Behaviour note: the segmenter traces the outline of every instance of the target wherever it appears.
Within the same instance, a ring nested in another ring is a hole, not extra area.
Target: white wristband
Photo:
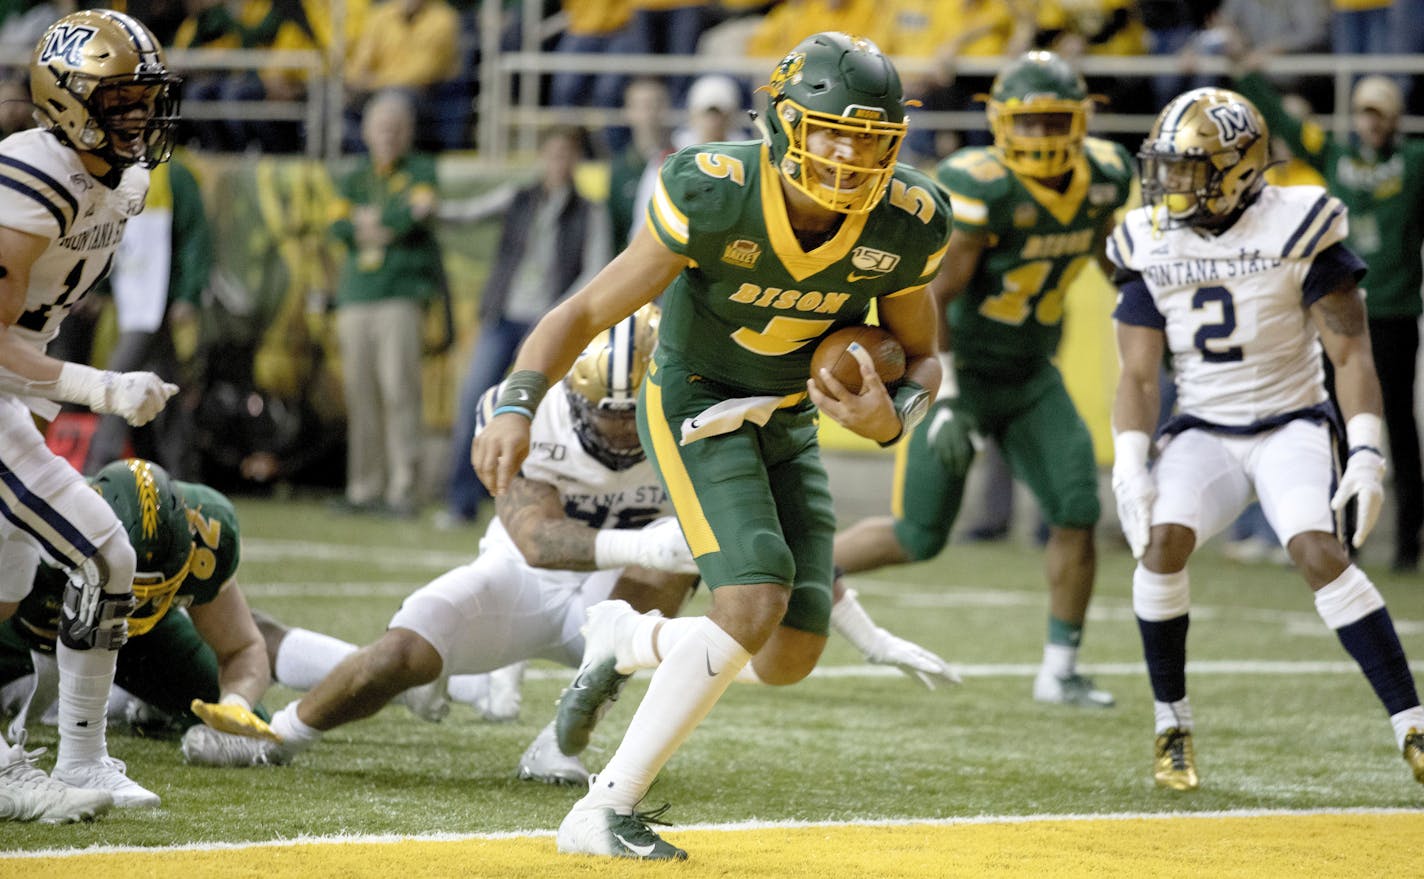
[[[250,702],[238,693],[228,693],[222,697],[219,704],[230,704],[237,705],[250,712],[252,707]]]
[[[865,654],[871,653],[882,631],[871,619],[857,600],[858,592],[847,587],[841,599],[833,604],[831,614],[831,623],[835,630]]]
[[[1374,451],[1382,456],[1382,421],[1380,416],[1370,413],[1360,413],[1350,418],[1346,426],[1347,440],[1349,452],[1359,448],[1366,448]]]
[[[639,555],[640,541],[645,538],[638,529],[605,529],[599,531],[595,538],[595,567],[599,569],[610,569],[639,564]]]
[[[1144,431],[1130,430],[1114,434],[1114,471],[1127,472],[1134,472],[1146,469],[1148,456],[1151,445],[1151,438]]]
[[[55,383],[54,399],[83,405],[91,409],[102,408],[106,402],[108,385],[114,374],[73,362],[63,362],[58,379]]]
[[[941,381],[936,398],[949,398],[958,396],[957,376],[955,372],[953,351],[939,351],[937,355],[942,371]]]

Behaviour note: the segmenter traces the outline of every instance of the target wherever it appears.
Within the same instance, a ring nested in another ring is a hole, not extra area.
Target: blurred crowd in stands
[[[260,391],[251,366],[256,342],[208,348],[208,363],[171,426],[128,438],[120,425],[85,429],[75,463],[92,473],[125,440],[180,475],[232,488],[213,468],[250,483],[320,479],[345,483],[343,509],[411,516],[437,491],[446,495],[440,520],[453,526],[473,522],[488,498],[467,463],[477,398],[504,373],[532,322],[623,247],[639,225],[663,157],[691,143],[756,137],[749,116],[758,82],[725,74],[659,76],[608,63],[596,71],[558,70],[539,79],[538,104],[547,109],[599,108],[622,123],[592,134],[570,125],[545,127],[531,176],[462,202],[435,203],[432,155],[476,146],[481,45],[583,55],[660,55],[731,59],[774,57],[811,32],[839,30],[871,37],[907,71],[907,92],[927,111],[975,111],[991,76],[961,74],[962,59],[1012,56],[1031,48],[1049,48],[1066,57],[1155,55],[1173,59],[1157,76],[1089,77],[1110,113],[1151,115],[1186,87],[1235,84],[1201,59],[1228,58],[1236,74],[1257,70],[1299,123],[1337,110],[1334,74],[1282,77],[1269,63],[1275,55],[1311,53],[1415,55],[1424,50],[1424,0],[559,0],[511,0],[501,0],[498,37],[478,31],[490,19],[481,0],[0,0],[0,46],[19,72],[0,75],[0,135],[30,126],[24,69],[39,34],[56,18],[86,4],[120,8],[144,20],[165,45],[177,49],[317,49],[341,75],[344,91],[340,144],[352,163],[334,183],[335,224],[314,220],[315,249],[336,248],[326,302],[348,347],[367,337],[402,341],[382,363],[345,361],[345,416],[352,422],[343,470],[341,440],[319,426],[306,393],[294,402]],[[412,474],[421,439],[409,431],[419,408],[422,355],[449,350],[458,336],[464,379],[452,394],[450,476],[422,495]],[[176,270],[152,295],[170,298],[136,326],[120,315],[120,342],[109,357],[146,363],[187,385],[167,346],[152,341],[186,325],[212,265],[191,263],[185,276]],[[297,102],[323,99],[306,71],[248,66],[236,70],[186,70],[185,112],[205,102]],[[488,277],[462,327],[452,321],[450,288],[438,251],[436,225],[486,221],[501,225]],[[304,123],[187,112],[185,144],[204,152],[277,155],[304,152]],[[963,131],[914,127],[901,158],[929,167],[961,145],[988,144],[991,136],[980,123]],[[1390,100],[1377,116],[1391,124],[1424,110],[1424,77],[1398,76],[1368,86]],[[984,516],[968,533],[996,537],[1007,531],[1012,487],[1003,471],[978,505]],[[151,233],[176,253],[211,251],[199,220],[181,220]],[[606,206],[590,202],[573,182],[576,163],[597,156],[608,168]],[[1325,158],[1299,156],[1275,171],[1285,183],[1318,175]],[[167,205],[173,216],[203,214],[198,187],[184,184]],[[1402,346],[1396,423],[1406,422],[1414,373]],[[189,439],[212,452],[201,474],[180,456]],[[299,247],[287,268],[294,289],[309,258]],[[421,324],[439,325],[439,344],[421,339]],[[1142,131],[1113,135],[1135,152]],[[1418,314],[1417,288],[1407,298],[1406,323]],[[295,233],[271,244],[274,253],[302,236]],[[1401,534],[1418,534],[1414,518],[1400,522]],[[1417,463],[1400,480],[1418,486]],[[526,39],[522,29],[537,19],[537,33]],[[402,333],[363,332],[400,325]],[[1422,506],[1406,490],[1404,507]],[[1417,559],[1417,540],[1402,555]]]
[[[1030,47],[1049,48],[1069,58],[1085,55],[1167,55],[1176,58],[1175,73],[1144,79],[1122,77],[1092,81],[1113,112],[1150,114],[1185,87],[1211,81],[1197,72],[1203,56],[1262,59],[1281,53],[1411,54],[1424,50],[1424,0],[779,0],[536,0],[539,33],[525,41],[526,0],[502,0],[499,41],[502,52],[535,44],[544,53],[658,54],[737,58],[774,56],[808,32],[837,29],[869,37],[915,73],[908,89],[929,110],[971,110],[988,77],[956,75],[962,58],[1014,55]],[[164,44],[173,48],[311,49],[337,55],[345,88],[344,150],[362,152],[359,119],[363,104],[384,88],[407,91],[418,108],[416,147],[424,151],[467,149],[474,146],[482,0],[110,0],[105,1],[145,20]],[[186,101],[306,100],[306,73],[287,69],[189,72]],[[292,152],[304,143],[301,123],[225,119],[190,123],[188,141],[207,150]],[[541,78],[539,102],[546,107],[621,107],[630,73],[564,71]],[[0,0],[0,46],[28,51],[48,22],[84,3],[79,0]],[[1328,76],[1277,82],[1328,113],[1333,97]],[[911,145],[918,158],[931,161],[956,141],[937,143],[933,131],[923,131]],[[685,108],[692,76],[674,76],[667,79],[673,108]],[[627,146],[627,131],[619,127],[597,144],[611,154]],[[1401,77],[1412,113],[1424,102],[1424,91]],[[741,81],[745,107],[758,83]]]

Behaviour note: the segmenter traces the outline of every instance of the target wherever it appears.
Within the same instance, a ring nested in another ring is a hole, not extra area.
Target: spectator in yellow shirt
[[[459,15],[446,0],[387,0],[373,7],[346,63],[348,123],[347,145],[357,152],[361,148],[358,139],[360,110],[371,94],[387,89],[399,89],[409,94],[420,112],[417,138],[420,149],[449,148],[463,145],[468,136],[460,127],[468,122],[470,100],[464,83],[460,82],[459,38],[461,25]]]

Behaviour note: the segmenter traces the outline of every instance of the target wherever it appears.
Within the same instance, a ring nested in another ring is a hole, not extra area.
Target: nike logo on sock
[[[715,678],[719,673],[713,669],[710,659],[710,652],[705,654],[706,668],[708,676]]]

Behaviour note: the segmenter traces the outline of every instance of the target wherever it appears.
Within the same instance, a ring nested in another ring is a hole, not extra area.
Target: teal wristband
[[[532,420],[534,416],[534,412],[522,406],[512,405],[506,405],[494,409],[492,415],[496,416],[509,413],[518,414]]]
[[[548,390],[549,380],[545,375],[534,370],[518,370],[503,381],[495,401],[494,415],[502,414],[505,410],[519,411],[531,418]]]

